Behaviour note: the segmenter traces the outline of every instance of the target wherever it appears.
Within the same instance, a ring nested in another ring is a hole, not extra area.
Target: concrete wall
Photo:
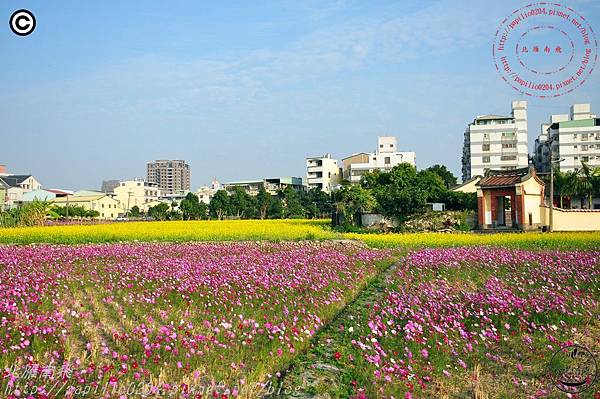
[[[554,208],[553,215],[553,231],[600,231],[600,210],[566,210],[558,208]],[[549,225],[549,207],[545,206],[540,206],[542,221],[545,226]]]

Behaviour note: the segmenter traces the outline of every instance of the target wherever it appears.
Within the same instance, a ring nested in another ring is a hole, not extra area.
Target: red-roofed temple
[[[488,229],[503,228],[527,230],[538,229],[542,224],[542,217],[540,209],[544,199],[544,184],[537,176],[533,167],[508,170],[491,170],[477,183],[478,203],[478,224],[480,229]]]

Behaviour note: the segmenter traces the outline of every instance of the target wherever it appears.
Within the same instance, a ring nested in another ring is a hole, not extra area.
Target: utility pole
[[[126,217],[127,219],[129,218],[129,214],[130,208],[129,209],[130,203],[130,199],[132,192],[133,191],[129,190],[128,193],[127,209],[126,213]]]
[[[68,223],[69,219],[69,196],[67,193],[66,197],[67,201],[66,208],[66,220]]]
[[[552,144],[556,137],[551,137],[546,143],[549,148],[549,153],[550,175],[550,203],[549,218],[549,222],[548,231],[551,232],[553,231],[553,220],[554,198],[554,164],[558,164],[566,159],[557,158],[555,161],[554,158],[552,148]]]

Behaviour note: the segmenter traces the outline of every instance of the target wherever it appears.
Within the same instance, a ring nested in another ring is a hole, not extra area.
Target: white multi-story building
[[[329,193],[335,189],[341,182],[340,170],[337,160],[332,158],[330,154],[326,154],[320,157],[310,157],[306,159],[307,177],[307,184],[309,189],[316,188],[320,189],[325,192]]]
[[[572,171],[581,168],[581,163],[585,162],[592,168],[600,167],[600,120],[591,111],[590,104],[575,104],[570,107],[570,114],[551,115],[550,124],[542,124],[542,130],[535,143],[535,150],[534,159],[537,171],[548,172],[550,168],[549,152],[547,141],[552,138],[551,145],[554,159],[562,159],[558,164],[561,172]]]
[[[343,179],[350,181],[352,183],[359,183],[363,174],[377,170],[386,171],[402,163],[407,163],[416,167],[416,156],[415,152],[401,152],[397,151],[397,139],[393,136],[380,136],[378,139],[378,147],[376,151],[372,153],[357,153],[342,159],[342,173]]]
[[[119,186],[114,188],[115,199],[118,201],[122,209],[128,212],[132,207],[137,206],[142,212],[146,212],[150,206],[155,205],[159,200],[161,196],[161,191],[156,184],[140,179],[133,179],[135,180],[121,181]]]
[[[213,179],[210,186],[202,186],[197,189],[196,194],[198,197],[200,202],[202,202],[208,205],[216,192],[221,189],[220,183],[215,179]]]
[[[469,124],[464,134],[464,140],[462,162],[462,180],[466,181],[477,175],[484,175],[487,170],[506,170],[528,167],[527,101],[512,101],[512,112],[509,116],[493,115],[482,115],[475,118],[473,122]]]

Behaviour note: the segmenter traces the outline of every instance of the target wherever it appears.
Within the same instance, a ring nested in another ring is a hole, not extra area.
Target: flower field
[[[600,233],[445,234],[370,234],[338,233],[328,228],[328,221],[288,220],[240,221],[145,222],[0,229],[0,257],[0,398],[139,398],[143,397],[220,398],[258,398],[282,389],[297,396],[323,394],[333,397],[372,398],[472,397],[483,398],[560,397],[549,372],[550,358],[563,346],[575,343],[596,353],[600,351]],[[576,398],[600,396],[598,384]]]
[[[127,244],[64,246],[0,246],[0,366],[3,371],[0,397],[26,397],[33,392],[35,398],[62,397],[141,397],[145,394],[182,397],[256,397],[265,392],[265,382],[308,345],[309,339],[329,320],[390,260],[390,252],[370,249],[349,243],[321,242],[254,243],[194,244]]]
[[[504,398],[567,397],[557,389],[548,368],[552,355],[563,346],[577,343],[596,353],[600,350],[600,252],[540,252],[495,248],[420,249],[409,253],[402,264],[385,280],[383,291],[375,300],[361,304],[339,318],[312,349],[311,363],[325,362],[344,371],[329,378],[332,382],[329,387],[312,387],[313,391],[331,392],[334,385],[337,397],[371,398],[376,397],[412,398],[457,397]],[[598,397],[600,390],[597,381],[595,386],[580,394],[571,397]],[[592,384],[594,375],[590,373],[588,385]],[[561,386],[568,392],[569,386]]]
[[[466,233],[462,234],[432,233],[378,234],[339,233],[330,229],[328,220],[224,220],[222,221],[186,221],[113,223],[90,225],[75,225],[10,228],[0,229],[0,243],[13,244],[47,243],[58,244],[76,244],[137,241],[146,242],[158,241],[177,242],[200,241],[248,241],[265,240],[270,241],[303,240],[352,239],[362,241],[372,247],[385,248],[405,247],[410,248],[484,245],[531,249],[600,249],[600,232],[537,233],[503,234],[482,234]]]

